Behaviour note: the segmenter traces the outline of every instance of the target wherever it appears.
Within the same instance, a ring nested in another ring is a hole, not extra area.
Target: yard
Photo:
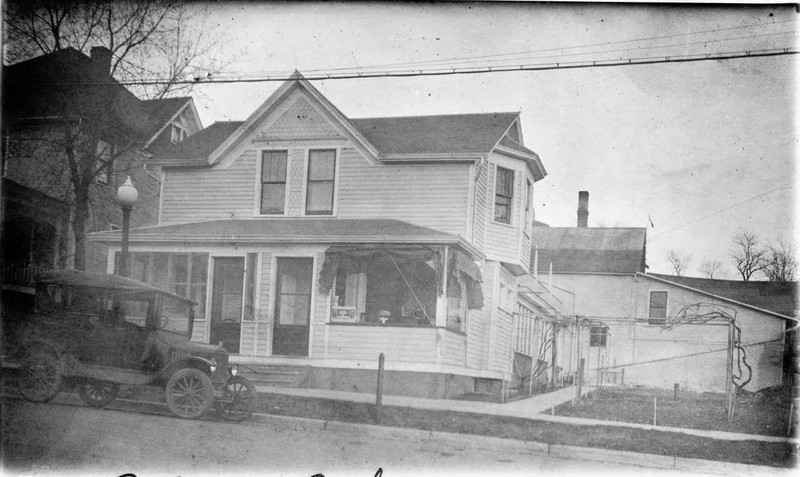
[[[654,412],[654,400],[657,399],[656,416],[658,426],[677,427],[787,437],[791,399],[785,390],[771,390],[760,393],[748,393],[737,396],[733,422],[728,422],[725,411],[725,394],[679,392],[676,400],[673,391],[649,388],[629,388],[617,387],[599,389],[591,393],[589,397],[574,407],[569,403],[556,408],[557,415],[636,423],[653,424]]]
[[[633,429],[610,426],[580,426],[489,415],[383,406],[379,421],[379,425],[498,437],[547,443],[617,450],[779,467],[791,467],[795,465],[797,448],[787,443],[760,442],[754,441],[725,441],[664,431]],[[265,393],[259,393],[259,403],[257,412],[269,414],[368,424],[378,424],[376,410],[373,404]],[[588,413],[590,405],[582,404],[578,409]]]

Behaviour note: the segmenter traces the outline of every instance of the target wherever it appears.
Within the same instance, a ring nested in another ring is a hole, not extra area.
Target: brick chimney
[[[95,68],[95,72],[99,75],[107,76],[110,74],[111,70],[112,52],[107,48],[103,46],[96,46],[91,48],[90,52],[90,56]]]
[[[589,209],[588,211],[589,191],[580,191],[578,197],[577,222],[577,227],[581,227],[585,228],[588,227],[588,221]]]

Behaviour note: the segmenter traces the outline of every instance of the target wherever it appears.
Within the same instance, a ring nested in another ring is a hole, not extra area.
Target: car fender
[[[196,368],[204,372],[210,377],[212,377],[211,367],[215,364],[211,361],[205,358],[189,356],[191,357],[185,357],[170,363],[159,373],[159,379],[167,382],[172,375],[180,369],[189,368]]]

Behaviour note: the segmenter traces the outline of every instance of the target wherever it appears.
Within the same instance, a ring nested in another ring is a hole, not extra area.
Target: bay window
[[[514,188],[514,171],[497,166],[496,170],[495,197],[495,204],[494,221],[506,224],[511,224],[511,218]]]

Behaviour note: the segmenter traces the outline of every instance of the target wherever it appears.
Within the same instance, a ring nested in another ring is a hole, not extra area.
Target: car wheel
[[[119,384],[105,381],[93,380],[78,386],[78,391],[81,398],[86,404],[92,407],[101,408],[106,407],[114,401],[119,391]]]
[[[212,406],[213,398],[213,389],[211,379],[201,370],[193,368],[184,368],[172,375],[166,385],[165,394],[167,405],[174,414],[182,418],[191,419],[199,417]]]
[[[20,364],[18,379],[19,390],[25,399],[34,402],[47,402],[53,399],[60,391],[63,386],[63,380],[61,363],[59,359],[51,353],[41,352],[36,352],[26,355]]]
[[[240,376],[232,376],[226,383],[222,391],[222,399],[214,402],[215,409],[224,419],[234,421],[241,421],[246,419],[254,410],[257,400],[257,396],[255,387],[252,382],[245,378]]]

